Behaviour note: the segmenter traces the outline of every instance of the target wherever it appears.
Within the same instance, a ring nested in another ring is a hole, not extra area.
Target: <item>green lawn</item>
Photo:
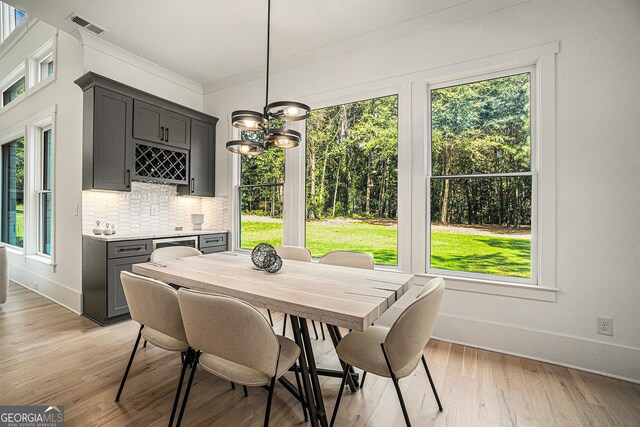
[[[433,231],[432,236],[432,246],[431,267],[440,269],[522,277],[530,277],[530,239],[523,238],[499,237],[440,231]],[[320,257],[329,251],[339,249],[365,252],[371,254],[377,264],[397,265],[397,232],[394,226],[382,225],[365,222],[342,222],[338,223],[314,221],[307,223],[307,246],[314,257]],[[282,244],[282,224],[278,222],[242,221],[242,248],[250,248],[263,241],[276,246]]]

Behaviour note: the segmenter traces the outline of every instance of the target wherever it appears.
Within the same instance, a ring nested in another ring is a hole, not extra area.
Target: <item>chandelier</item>
[[[300,102],[288,101],[280,101],[269,103],[269,73],[270,51],[270,20],[271,0],[268,0],[267,26],[266,75],[265,106],[262,113],[250,110],[238,110],[233,112],[231,118],[233,127],[241,130],[261,133],[263,137],[261,142],[242,139],[229,141],[226,145],[227,150],[237,154],[252,155],[258,155],[273,147],[284,149],[297,147],[301,139],[301,134],[294,130],[282,127],[270,128],[270,120],[274,120],[280,123],[304,120],[309,116],[310,107]]]

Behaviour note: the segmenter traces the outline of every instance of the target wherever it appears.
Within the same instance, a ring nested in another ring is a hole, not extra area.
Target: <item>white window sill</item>
[[[53,269],[56,265],[50,257],[48,257],[40,255],[26,255],[25,258],[27,259],[36,261],[49,266]]]
[[[4,243],[0,243],[0,246],[2,246],[6,247],[7,251],[7,253],[15,255],[24,255],[24,249]]]
[[[447,290],[479,293],[509,297],[535,300],[549,302],[556,302],[556,296],[560,289],[525,284],[504,282],[478,279],[464,278],[444,275],[439,277],[445,278]],[[426,281],[438,275],[416,274],[416,278],[424,278]]]
[[[50,76],[34,85],[34,86],[29,88],[21,95],[16,98],[5,106],[0,107],[0,115],[1,115],[9,111],[13,108],[18,105],[26,99],[27,99],[34,95],[41,90],[53,83],[56,79],[56,75],[55,73]]]

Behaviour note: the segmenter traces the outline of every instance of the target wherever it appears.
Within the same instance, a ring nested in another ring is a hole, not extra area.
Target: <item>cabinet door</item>
[[[184,195],[205,196],[213,197],[215,194],[215,126],[192,118],[191,125],[190,175],[189,186],[179,186],[179,193]]]
[[[128,307],[119,274],[123,271],[131,272],[133,264],[148,262],[151,257],[147,256],[130,257],[126,258],[110,259],[107,263],[107,318],[129,313]]]
[[[173,112],[169,110],[165,110],[165,118],[164,122],[165,130],[165,136],[164,143],[178,148],[189,149],[190,145],[190,131],[191,133],[190,125],[191,120],[189,117]]]
[[[164,127],[164,118],[165,110],[161,108],[135,99],[134,103],[133,126],[133,137],[139,139],[160,143],[164,141],[166,133]]]
[[[95,88],[94,119],[93,159],[93,188],[97,189],[121,191],[130,191],[130,166],[132,144],[130,139],[133,102],[131,98],[97,87]]]

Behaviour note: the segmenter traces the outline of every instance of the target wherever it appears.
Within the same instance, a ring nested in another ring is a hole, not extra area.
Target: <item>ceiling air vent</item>
[[[106,31],[99,26],[91,22],[75,13],[73,13],[67,18],[72,22],[73,22],[81,27],[90,31],[96,34],[100,34]]]

